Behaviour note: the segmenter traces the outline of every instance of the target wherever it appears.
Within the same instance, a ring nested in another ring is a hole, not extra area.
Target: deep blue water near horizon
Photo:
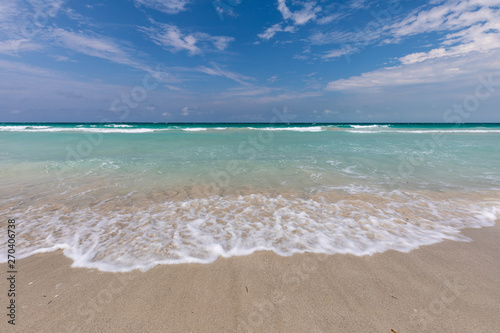
[[[158,264],[195,262],[210,263],[220,256],[244,255],[261,250],[270,250],[284,256],[299,252],[371,254],[391,249],[407,251],[445,239],[466,240],[460,233],[462,228],[494,225],[500,214],[500,124],[486,123],[449,124],[421,124],[245,123],[0,123],[0,214],[15,218],[23,231],[19,239],[21,257],[40,252],[62,249],[76,266],[93,267],[109,271],[128,271],[136,268],[148,269]]]

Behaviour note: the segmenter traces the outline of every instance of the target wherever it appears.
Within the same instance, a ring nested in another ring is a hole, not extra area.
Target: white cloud
[[[493,24],[498,30],[498,25],[500,14],[498,7],[500,1],[496,0],[456,0],[449,1],[426,10],[420,8],[415,10],[402,20],[396,23],[391,26],[391,34],[397,38],[438,31],[459,31],[463,29],[466,31],[476,25],[486,24],[488,25]],[[454,35],[447,35],[444,40],[449,43],[453,41]],[[463,33],[461,37],[465,37]]]
[[[303,2],[300,4],[304,7],[301,10],[293,12],[288,8],[286,4],[286,0],[278,0],[278,9],[282,15],[285,20],[291,19],[295,25],[303,25],[312,20],[315,20],[317,17],[317,13],[321,11],[321,7],[317,6],[315,2]]]
[[[322,8],[320,6],[316,6],[315,2],[294,1],[294,4],[302,5],[302,9],[292,12],[287,5],[285,0],[278,0],[278,9],[282,15],[284,22],[277,23],[268,28],[262,33],[257,35],[261,39],[267,41],[274,37],[277,32],[286,32],[295,33],[297,30],[297,26],[305,25],[308,22],[317,20],[317,13],[321,12]],[[321,24],[326,24],[341,16],[340,14],[334,14],[320,19]],[[286,24],[286,21],[292,21],[292,25]]]
[[[223,36],[210,36],[209,34],[203,33],[198,33],[194,35],[197,36],[200,40],[204,41],[208,41],[212,43],[215,48],[220,51],[222,51],[226,49],[229,45],[229,44],[235,40],[233,37]]]
[[[286,5],[286,0],[278,0],[278,9],[281,13],[284,19],[289,19],[293,16],[291,12]]]
[[[214,76],[225,77],[229,79],[239,83],[243,85],[247,85],[250,84],[246,81],[254,80],[256,80],[255,79],[238,73],[224,70],[220,68],[217,64],[213,63],[211,63],[212,67],[210,68],[205,66],[201,66],[197,68],[198,71],[209,75]]]
[[[386,87],[425,84],[434,84],[444,82],[451,83],[460,79],[467,78],[473,79],[472,75],[481,71],[493,71],[500,70],[500,63],[493,55],[500,55],[500,0],[456,0],[452,1],[440,2],[431,7],[419,7],[401,20],[389,26],[385,26],[379,30],[383,33],[378,38],[385,38],[391,42],[396,42],[406,37],[433,32],[445,32],[444,36],[440,41],[439,46],[427,51],[411,53],[399,58],[401,65],[372,71],[348,78],[330,82],[327,87],[328,90],[382,89]],[[327,54],[326,58],[343,55],[342,50],[333,50],[333,53]]]
[[[154,9],[162,12],[168,14],[176,14],[186,10],[186,5],[190,3],[190,0],[134,0],[136,5],[140,5]]]
[[[258,37],[267,41],[268,40],[274,37],[274,35],[278,32],[284,31],[283,30],[280,22],[266,29],[263,33],[259,34],[258,33]]]
[[[445,34],[433,49],[412,53],[399,58],[401,64],[409,64],[437,58],[446,58],[466,55],[472,52],[488,52],[495,49],[500,48],[500,0],[452,0],[450,1],[433,1],[427,5],[418,7],[400,19],[388,11],[380,18],[367,23],[362,30],[318,32],[309,37],[310,44],[315,45],[340,44],[341,48],[332,50],[328,53],[318,56],[324,59],[333,59],[359,51],[369,45],[383,45],[401,42],[402,39],[422,34],[435,33]]]
[[[43,47],[39,44],[34,43],[27,39],[13,39],[11,40],[0,41],[0,53],[11,55],[14,55],[19,52],[33,51],[38,50]]]
[[[329,82],[326,89],[335,91],[374,89],[383,89],[387,87],[403,86],[423,84],[431,84],[469,80],[473,81],[477,79],[475,76],[481,72],[487,72],[500,71],[500,51],[485,53],[476,53],[467,57],[459,57],[448,59],[437,58],[405,65],[385,68],[361,74],[361,75]]]
[[[165,24],[158,24],[158,27],[142,28],[140,29],[147,34],[149,38],[158,45],[163,47],[171,51],[177,51],[184,50],[188,51],[190,55],[202,54],[204,50],[211,50],[207,45],[211,45],[211,49],[221,51],[225,50],[234,39],[233,37],[223,36],[212,36],[206,33],[198,32],[187,34],[182,33],[179,28],[173,25]]]
[[[201,50],[195,45],[197,42],[196,38],[192,35],[183,35],[180,31],[176,26],[168,25],[163,25],[163,31],[160,32],[156,30],[150,30],[149,37],[157,44],[175,51],[186,50],[192,55],[201,53]]]
[[[473,11],[477,10],[478,1],[472,0],[456,0],[452,1],[448,1],[442,4],[432,7],[429,9],[418,8],[413,11],[402,20],[394,24],[391,28],[392,32],[396,37],[401,36],[409,36],[416,35],[421,33],[437,31],[452,30],[463,28],[472,23],[476,23],[479,17],[475,14],[471,15]],[[482,20],[488,19],[484,16]],[[485,7],[478,9],[481,11]]]
[[[495,49],[500,48],[500,10],[483,7],[476,11],[470,12],[462,12],[458,17],[464,19],[458,19],[461,23],[450,23],[454,28],[449,29],[461,29],[455,32],[447,34],[443,39],[442,46],[431,50],[427,52],[419,52],[410,54],[399,59],[403,64],[407,64],[424,61],[428,59],[443,57],[463,56],[471,52],[487,52]],[[436,29],[445,29],[439,26],[435,26]],[[440,12],[450,12],[444,10]],[[469,9],[474,7],[468,7]]]
[[[359,76],[354,76],[347,79],[342,79],[334,81],[328,83],[327,90],[352,90],[368,88],[378,88],[390,86],[398,86],[410,84],[429,83],[433,82],[444,81],[447,76],[445,71],[448,69],[443,69],[442,67],[440,71],[435,71],[435,66],[431,66],[411,65],[409,66],[400,66],[381,69],[370,72],[364,73]]]

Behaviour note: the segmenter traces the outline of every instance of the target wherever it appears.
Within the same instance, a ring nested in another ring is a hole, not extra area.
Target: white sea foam
[[[407,130],[392,129],[370,130],[355,130],[357,129],[349,130],[348,128],[347,132],[356,133],[366,134],[383,133],[399,133],[420,134],[443,133],[456,133],[460,134],[473,133],[479,134],[486,133],[500,133],[500,130],[496,129],[449,129],[427,130],[419,130],[415,129]]]
[[[175,127],[159,128],[147,128],[135,127],[131,125],[119,124],[109,124],[102,127],[97,127],[93,125],[90,127],[84,127],[82,124],[75,127],[62,127],[40,126],[0,126],[0,132],[4,131],[5,132],[68,132],[101,133],[128,133],[132,134],[137,133],[145,133],[160,132],[176,130],[188,131],[189,132],[194,132],[210,130],[226,130],[228,127],[222,127],[208,128],[204,127],[190,128],[184,128],[176,126]]]
[[[69,132],[104,133],[146,133],[158,131],[162,129],[140,128],[126,128],[116,127],[118,128],[109,127],[104,128],[94,127],[63,127],[37,126],[0,126],[0,131],[13,132]]]
[[[121,128],[81,128],[80,130],[81,132],[102,133],[149,133],[158,131],[159,130],[148,128],[127,128],[129,129]],[[69,128],[61,131],[66,131],[70,132],[74,130]],[[55,133],[59,130],[54,130]]]
[[[20,131],[27,130],[25,129],[29,126],[0,126],[0,131]],[[36,126],[32,126],[30,127],[34,127]]]
[[[350,127],[358,129],[372,128],[387,128],[390,126],[388,125],[379,125],[373,124],[375,125],[350,125]]]
[[[105,127],[120,128],[129,128],[133,127],[132,125],[120,124],[107,124],[109,125],[105,125]]]
[[[198,131],[205,131],[209,128],[184,128],[183,131],[197,132]]]
[[[95,268],[105,271],[130,271],[134,269],[147,270],[159,264],[196,263],[211,263],[219,257],[246,255],[262,250],[268,250],[284,256],[306,252],[333,254],[338,253],[360,255],[370,255],[392,249],[405,252],[446,239],[467,241],[460,233],[461,228],[491,226],[500,216],[500,202],[480,202],[473,204],[465,200],[435,199],[413,193],[392,192],[374,196],[367,200],[366,194],[334,200],[319,195],[310,199],[288,198],[258,194],[242,196],[211,197],[152,203],[145,208],[132,207],[115,211],[105,210],[98,206],[68,212],[63,206],[45,206],[23,210],[23,219],[19,219],[18,228],[24,232],[19,235],[19,257],[62,249],[65,255],[74,260],[73,267]]]
[[[304,127],[275,127],[255,128],[250,128],[253,129],[257,130],[276,131],[286,131],[307,132],[320,132],[324,129],[320,126],[306,126]]]

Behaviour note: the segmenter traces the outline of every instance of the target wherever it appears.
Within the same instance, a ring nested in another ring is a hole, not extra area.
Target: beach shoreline
[[[248,256],[220,258],[213,264],[190,264],[160,265],[146,272],[112,273],[83,268],[71,268],[72,261],[63,255],[61,251],[34,255],[18,261],[17,302],[16,326],[9,325],[5,314],[1,324],[2,331],[37,332],[292,332],[396,332],[495,332],[500,326],[500,289],[497,284],[500,273],[500,226],[462,230],[473,242],[445,241],[405,253],[392,250],[371,256],[300,254],[284,258],[271,252],[258,252]],[[7,303],[6,292],[2,292],[2,303]],[[2,271],[7,272],[7,263],[1,263]]]

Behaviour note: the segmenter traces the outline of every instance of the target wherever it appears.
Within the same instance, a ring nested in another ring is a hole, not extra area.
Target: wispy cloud
[[[77,61],[73,60],[66,56],[56,55],[55,56],[51,56],[57,61],[62,62],[75,62]]]
[[[368,7],[369,5],[368,3],[367,5],[367,0],[351,0],[349,4],[350,7],[354,9],[363,9]]]
[[[107,37],[90,32],[76,32],[65,30],[60,28],[52,29],[49,35],[50,37],[56,44],[78,52],[87,55],[105,59],[118,63],[135,66],[137,64],[124,49],[125,48],[112,39]]]
[[[411,36],[427,32],[457,30],[461,29],[481,21],[486,21],[494,18],[488,7],[493,6],[498,6],[500,3],[498,0],[452,0],[448,1],[433,1],[430,6],[420,7],[409,13],[406,17],[392,25],[391,32],[395,37],[404,36]]]
[[[233,37],[225,36],[212,36],[206,33],[201,32],[187,33],[182,33],[180,29],[176,26],[168,24],[158,24],[153,27],[141,27],[140,30],[144,32],[153,42],[162,47],[173,52],[184,50],[187,51],[191,55],[201,54],[205,51],[224,51],[234,39]]]
[[[2,100],[2,108],[6,110],[12,109],[25,116],[24,121],[86,121],[99,121],[104,117],[115,119],[106,114],[99,115],[89,114],[89,110],[106,110],[114,99],[128,87],[94,81],[90,82],[80,81],[74,76],[67,73],[17,62],[0,60],[0,70],[2,79],[0,83],[0,100]],[[16,121],[20,118],[10,118],[2,112],[3,119],[10,121]],[[85,103],[75,102],[75,98],[85,99]]]
[[[324,59],[333,59],[349,55],[357,52],[358,50],[357,48],[350,45],[347,45],[339,49],[335,49],[328,52],[321,57]]]
[[[169,14],[175,14],[187,10],[186,6],[192,1],[189,0],[133,0],[138,5],[143,6]]]
[[[278,79],[278,75],[274,75],[272,76],[266,80],[269,81],[267,82],[273,83]]]
[[[263,33],[259,34],[258,35],[259,38],[264,40],[267,41],[272,38],[274,37],[277,32],[288,32],[292,33],[296,31],[296,28],[293,26],[287,26],[284,28],[282,28],[282,23],[278,23],[266,29]]]
[[[15,55],[19,52],[23,52],[39,50],[43,47],[39,44],[31,42],[29,39],[13,39],[11,40],[0,41],[0,53],[11,55]]]
[[[374,44],[389,36],[390,25],[382,25],[374,20],[375,24],[368,24],[362,29],[357,28],[353,31],[341,31],[337,30],[316,32],[309,37],[309,41],[311,45],[325,45],[338,44],[363,45],[367,45]]]
[[[335,14],[328,15],[317,19],[316,22],[317,24],[322,25],[328,24],[332,22],[340,19],[346,16],[348,14],[344,13],[333,13]]]
[[[123,45],[118,41],[114,39],[94,33],[86,31],[75,32],[66,30],[59,28],[50,30],[47,35],[55,44],[86,55],[108,60],[109,61],[142,70],[149,73],[154,77],[163,81],[176,81],[168,73],[151,68],[150,66],[136,59],[132,54],[133,51],[128,47]]]
[[[0,1],[0,37],[5,34],[8,39],[31,39],[37,35],[39,31],[44,29],[48,24],[49,20],[54,17],[60,12],[64,5],[68,0],[31,0],[27,1]]]
[[[8,33],[12,31],[12,24],[15,23],[14,19],[24,12],[24,8],[22,8],[18,2],[14,1],[0,1],[0,27],[3,33]],[[14,25],[15,28],[18,25]]]
[[[233,18],[239,17],[235,10],[236,6],[240,5],[241,4],[243,0],[230,0],[226,1],[218,0],[213,0],[212,4],[222,22],[224,20],[224,16],[229,16]]]
[[[249,103],[263,104],[277,102],[281,102],[289,100],[298,100],[306,98],[317,97],[322,96],[324,93],[317,91],[313,91],[309,92],[287,92],[280,94],[275,94],[266,96],[254,97],[250,97],[242,100]]]
[[[212,67],[201,66],[196,68],[197,71],[213,76],[225,77],[243,85],[249,85],[248,81],[252,81],[256,79],[234,72],[221,69],[216,63],[211,63]]]
[[[54,78],[61,77],[61,75],[54,71],[39,67],[35,66],[28,65],[21,62],[1,60],[0,58],[0,70],[5,73],[6,72],[17,74],[38,76],[46,78]]]
[[[234,99],[242,103],[251,104],[262,104],[292,100],[298,100],[306,98],[322,96],[324,92],[320,90],[310,91],[292,91],[285,88],[258,86],[248,85],[229,89],[228,91],[222,92],[217,96],[223,100]]]
[[[230,89],[227,91],[221,93],[220,96],[225,99],[227,98],[242,97],[248,97],[268,95],[275,91],[279,91],[279,88],[264,87],[256,86],[246,86],[240,87]]]

